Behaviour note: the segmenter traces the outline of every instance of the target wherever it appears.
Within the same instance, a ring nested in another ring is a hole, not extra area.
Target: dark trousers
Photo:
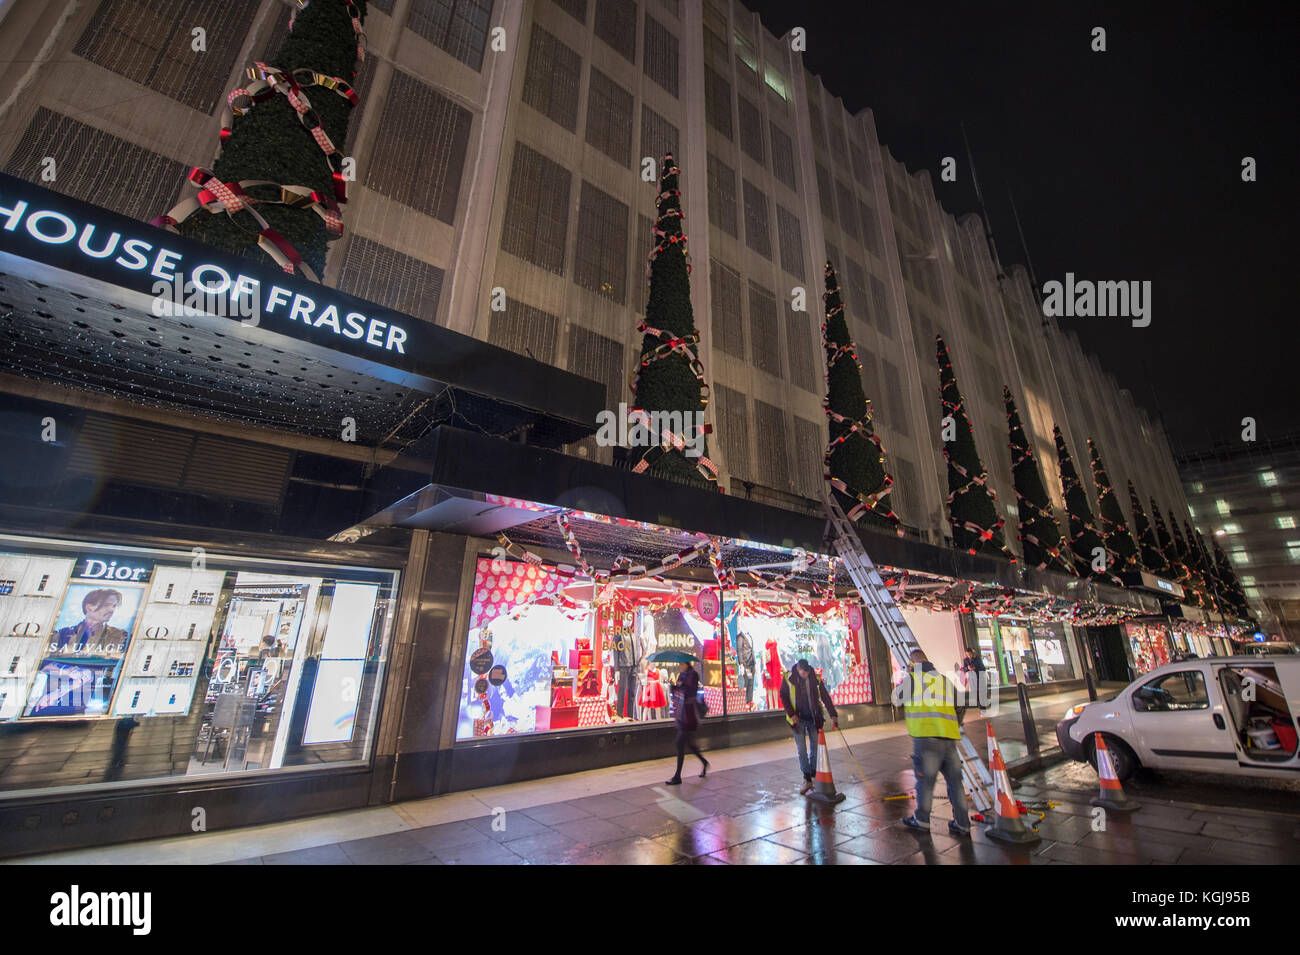
[[[675,779],[680,779],[685,754],[688,749],[700,760],[702,765],[708,764],[695,742],[695,730],[686,730],[678,726],[675,742],[677,758]]]
[[[636,692],[637,686],[636,669],[631,667],[620,667],[617,694],[617,715],[621,717],[637,718]]]

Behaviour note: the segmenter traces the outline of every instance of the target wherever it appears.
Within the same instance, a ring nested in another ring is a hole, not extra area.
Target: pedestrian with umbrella
[[[709,765],[695,742],[695,736],[701,715],[699,708],[698,693],[700,681],[699,673],[692,667],[698,658],[683,651],[667,650],[650,654],[648,661],[660,663],[678,663],[679,674],[672,687],[672,695],[676,728],[675,744],[677,761],[674,776],[665,783],[669,785],[680,785],[683,762],[688,748],[702,763],[700,778],[705,778]]]

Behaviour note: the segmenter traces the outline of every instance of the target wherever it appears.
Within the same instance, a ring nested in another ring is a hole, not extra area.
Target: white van
[[[1296,716],[1300,713],[1300,656],[1241,656],[1192,659],[1164,665],[1143,675],[1111,699],[1074,706],[1057,725],[1057,739],[1070,758],[1095,764],[1096,733],[1104,737],[1119,779],[1129,778],[1141,765],[1155,769],[1186,770],[1300,779]]]

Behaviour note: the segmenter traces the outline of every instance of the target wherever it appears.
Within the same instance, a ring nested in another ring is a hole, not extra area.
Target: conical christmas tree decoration
[[[629,417],[643,426],[655,421],[658,413],[668,413],[657,422],[652,440],[656,442],[634,466],[633,471],[649,470],[651,475],[703,486],[716,485],[716,468],[708,457],[704,437],[712,428],[702,422],[709,391],[698,352],[700,336],[694,321],[689,288],[690,271],[678,180],[680,171],[670,153],[663,158],[657,221],[654,227],[655,246],[649,258],[649,296],[644,320],[637,327],[644,334],[639,364],[631,382],[635,405]],[[671,423],[680,421],[681,432]]]
[[[320,281],[324,271],[328,243],[341,236],[343,229],[339,204],[347,200],[347,181],[351,175],[346,148],[351,113],[360,100],[351,85],[363,58],[365,0],[316,0],[295,10],[289,34],[269,64],[257,63],[249,72],[252,83],[232,94],[222,123],[221,150],[210,171],[195,168],[189,178],[201,191],[153,223],[227,251]]]
[[[1229,594],[1231,606],[1239,619],[1250,620],[1252,616],[1244,590],[1224,551],[1214,542],[1213,546],[1216,568],[1220,578],[1225,582]]]
[[[1070,548],[1078,574],[1096,581],[1118,585],[1123,583],[1110,572],[1110,555],[1095,527],[1091,509],[1085,490],[1079,479],[1073,460],[1059,426],[1054,428],[1054,433],[1063,492],[1069,517]]]
[[[1002,556],[1014,562],[1015,558],[1006,548],[1002,531],[1004,520],[997,515],[995,493],[988,483],[988,477],[977,451],[972,430],[947,349],[941,336],[936,336],[937,358],[939,368],[942,417],[943,454],[946,459],[949,491],[947,501],[954,546],[971,554],[984,553]]]
[[[1111,557],[1111,570],[1127,584],[1140,583],[1140,568],[1137,546],[1130,533],[1119,502],[1095,442],[1090,437],[1088,441],[1094,484],[1097,494],[1100,531],[1105,546]]]
[[[1206,566],[1197,537],[1189,522],[1183,521],[1184,537],[1188,553],[1188,564],[1196,581],[1205,609],[1218,613],[1218,604],[1215,594],[1215,581]]]
[[[850,336],[834,264],[827,262],[825,269],[825,320],[822,327],[827,392],[823,405],[828,418],[829,442],[824,453],[824,473],[849,519],[884,528],[891,528],[902,534],[898,518],[889,506],[887,498],[892,489],[893,479],[886,471],[884,449],[872,426],[872,412],[863,390],[860,365],[854,344]]]
[[[1233,615],[1233,607],[1230,595],[1225,581],[1220,577],[1212,555],[1202,535],[1197,531],[1195,538],[1202,575],[1205,580],[1214,603],[1216,612],[1229,616]]]
[[[1185,571],[1180,565],[1177,549],[1165,524],[1161,511],[1154,498],[1150,499],[1151,507],[1151,513],[1160,549],[1165,559],[1167,570],[1172,580],[1179,580]]]
[[[1145,569],[1158,576],[1168,574],[1168,564],[1157,540],[1154,529],[1145,512],[1132,482],[1128,481],[1128,487],[1135,531],[1138,540],[1140,559]]]
[[[1203,585],[1194,571],[1189,548],[1181,532],[1177,519],[1170,511],[1169,522],[1173,543],[1173,550],[1177,557],[1176,566],[1181,573],[1179,580],[1187,595],[1187,603],[1204,609],[1209,609],[1208,602],[1203,592]]]
[[[1012,471],[1019,517],[1019,535],[1025,562],[1028,566],[1073,575],[1077,572],[1068,556],[1062,553],[1063,541],[1059,526],[1052,511],[1048,495],[1013,398],[1008,388],[1004,387],[1003,394],[1008,424]]]

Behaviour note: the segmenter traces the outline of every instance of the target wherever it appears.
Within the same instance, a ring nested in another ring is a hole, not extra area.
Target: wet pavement
[[[797,795],[800,780],[792,747],[790,757],[692,776],[699,764],[688,764],[680,788],[652,784],[361,839],[247,859],[228,864],[850,864],[1244,864],[1300,862],[1300,781],[1215,780],[1190,774],[1143,774],[1128,790],[1143,806],[1128,819],[1114,812],[1099,817],[1087,801],[1096,793],[1096,775],[1086,764],[1060,763],[1017,780],[1016,796],[1030,808],[1042,841],[1027,848],[1010,848],[989,839],[979,823],[969,839],[947,835],[950,808],[940,792],[935,797],[932,834],[913,832],[898,821],[913,810],[909,738],[894,736],[853,744],[851,760],[838,733],[829,737],[836,783],[846,800],[833,808]],[[1005,753],[1024,746],[1015,704],[994,721]],[[1044,746],[1055,742],[1050,730],[1060,713],[1077,699],[1059,699],[1035,707]],[[982,753],[985,733],[980,720],[967,720],[971,738]]]

